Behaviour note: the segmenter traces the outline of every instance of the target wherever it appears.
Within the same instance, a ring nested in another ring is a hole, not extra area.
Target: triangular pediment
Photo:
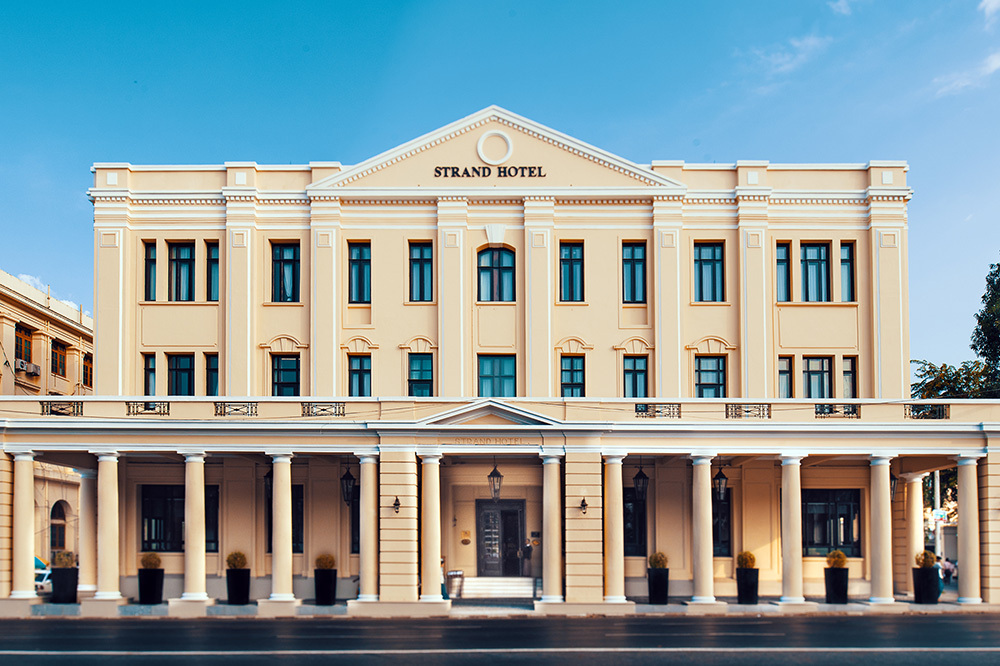
[[[425,426],[459,425],[468,426],[496,426],[500,425],[517,426],[549,426],[560,425],[560,422],[540,414],[490,399],[486,399],[468,404],[428,418],[420,421],[420,425]]]
[[[487,195],[506,191],[531,189],[570,192],[575,190],[652,196],[686,191],[685,186],[658,173],[496,106],[491,106],[481,111],[314,183],[307,188],[309,192],[326,191],[339,192],[343,195],[362,194],[372,195],[411,192],[456,192]]]

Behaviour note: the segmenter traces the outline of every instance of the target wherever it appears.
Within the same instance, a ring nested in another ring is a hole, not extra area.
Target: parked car
[[[51,571],[47,569],[43,570],[35,570],[35,590],[37,595],[50,595],[52,591],[51,575]]]

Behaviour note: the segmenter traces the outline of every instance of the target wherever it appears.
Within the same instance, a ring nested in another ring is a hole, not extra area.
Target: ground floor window
[[[292,553],[302,553],[304,549],[304,486],[300,484],[292,485]],[[271,484],[267,482],[265,494],[266,536],[266,552],[271,554],[273,541],[273,497]]]
[[[141,485],[141,551],[176,552],[184,552],[184,511],[185,485]],[[207,485],[205,489],[205,508],[206,552],[219,552],[219,485]]]
[[[839,549],[849,557],[861,557],[860,489],[803,489],[802,493],[803,511],[803,555],[808,556],[824,556],[832,550]]]
[[[731,489],[726,488],[724,498],[720,499],[713,489],[712,498],[713,540],[713,556],[720,557],[732,557],[731,500]]]
[[[356,484],[353,489],[352,500],[350,507],[351,521],[351,554],[356,554],[360,553],[360,486]]]
[[[55,551],[61,551],[66,549],[66,518],[64,502],[60,501],[54,505],[50,514],[50,550]]]
[[[647,553],[647,532],[646,503],[637,501],[634,488],[623,488],[624,508],[624,550],[625,556],[636,556],[645,557]]]

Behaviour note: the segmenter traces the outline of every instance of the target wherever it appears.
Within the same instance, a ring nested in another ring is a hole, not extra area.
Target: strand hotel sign
[[[542,166],[536,165],[508,165],[504,164],[511,158],[513,151],[513,142],[505,132],[494,130],[483,133],[477,144],[477,152],[479,157],[487,166],[464,166],[440,165],[434,167],[434,178],[545,178],[546,174]],[[500,147],[501,142],[504,147]]]

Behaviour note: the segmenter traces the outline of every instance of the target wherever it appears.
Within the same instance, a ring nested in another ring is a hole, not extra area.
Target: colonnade
[[[97,473],[82,472],[80,511],[80,591],[96,600],[120,603],[118,452],[97,452]],[[870,457],[870,604],[893,604],[890,457]],[[183,601],[207,602],[205,552],[205,451],[185,452],[185,532]],[[626,602],[623,515],[623,453],[603,455],[603,603],[613,604]],[[782,455],[781,460],[781,526],[782,590],[779,604],[803,604],[801,455]],[[712,454],[691,455],[693,604],[715,603],[712,532]],[[441,452],[418,453],[422,479],[420,495],[421,535],[419,549],[421,557],[419,602],[442,602],[439,565],[441,558]],[[13,506],[13,567],[11,599],[34,599],[34,523],[33,452],[14,453]],[[297,603],[293,593],[291,453],[271,453],[273,476],[272,590],[268,602]],[[964,574],[959,579],[959,604],[980,604],[978,491],[976,457],[958,458],[959,525],[958,556]],[[360,570],[358,602],[379,602],[378,552],[379,548],[378,453],[360,454]],[[564,502],[561,469],[564,453],[542,452],[543,543],[562,544]],[[905,518],[908,557],[923,547],[922,474],[903,475],[906,486]],[[543,548],[542,604],[563,603],[564,570],[562,548]]]

